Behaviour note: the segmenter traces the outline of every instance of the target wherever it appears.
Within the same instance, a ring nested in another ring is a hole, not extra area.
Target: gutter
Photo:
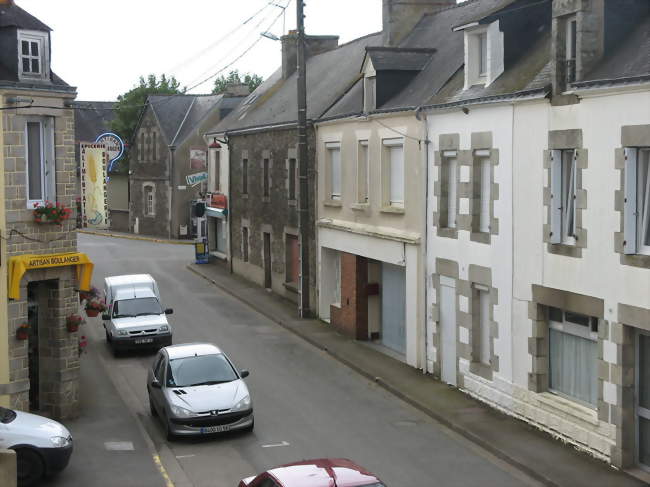
[[[581,81],[570,84],[577,91],[581,90],[613,88],[617,87],[633,85],[639,85],[647,83],[650,83],[650,74],[635,76],[623,78],[605,79],[599,80]]]
[[[457,101],[448,103],[424,105],[418,108],[418,110],[431,109],[447,109],[461,107],[468,105],[479,104],[485,104],[500,103],[524,99],[533,99],[544,98],[551,92],[547,87],[539,89],[531,90],[527,90],[506,94],[495,95]]]
[[[4,81],[0,83],[0,89],[12,89],[26,91],[34,91],[55,93],[76,94],[77,92],[76,87],[71,87],[67,88],[63,87],[57,88],[49,87],[38,85],[29,85],[22,83],[16,82],[16,83]]]

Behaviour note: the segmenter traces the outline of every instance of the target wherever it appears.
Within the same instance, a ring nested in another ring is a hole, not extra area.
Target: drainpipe
[[[422,162],[424,165],[424,173],[425,188],[424,192],[425,196],[425,204],[423,205],[424,217],[422,221],[424,221],[424,232],[421,233],[424,235],[424,240],[421,246],[421,257],[423,260],[424,274],[423,278],[424,286],[424,312],[423,317],[424,323],[421,356],[423,360],[423,364],[422,368],[423,374],[427,373],[428,356],[427,347],[428,300],[429,291],[428,288],[428,276],[429,270],[428,265],[429,219],[429,146],[430,144],[427,117],[422,111],[422,107],[418,107],[415,113],[416,119],[422,121],[424,134],[424,153],[422,157]]]
[[[228,261],[230,274],[234,274],[232,254],[232,203],[231,198],[232,190],[231,167],[231,153],[232,147],[227,133],[223,135],[227,148],[228,159],[227,164],[228,172],[228,197],[227,195],[228,208],[227,219],[229,240],[228,243]]]
[[[172,235],[173,215],[174,193],[174,154],[175,146],[169,146],[169,156],[170,160],[169,175],[169,194],[168,201],[169,199],[168,222],[168,237],[171,241]]]

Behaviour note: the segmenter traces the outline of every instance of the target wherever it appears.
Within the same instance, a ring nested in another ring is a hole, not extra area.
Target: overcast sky
[[[78,88],[78,100],[112,100],[135,85],[140,75],[167,73],[175,75],[182,85],[190,87],[225,68],[224,74],[234,68],[268,77],[281,63],[281,42],[259,37],[261,32],[268,31],[278,36],[283,34],[283,9],[275,5],[287,5],[284,31],[295,28],[295,0],[67,0],[63,1],[41,0],[16,0],[17,4],[52,28],[52,69],[66,81]],[[341,43],[381,30],[381,0],[306,0],[306,29],[308,34],[339,34]],[[213,84],[209,81],[193,89],[194,93],[209,93]],[[231,67],[226,67],[256,42],[253,48]],[[264,8],[262,12],[245,25],[244,21]]]

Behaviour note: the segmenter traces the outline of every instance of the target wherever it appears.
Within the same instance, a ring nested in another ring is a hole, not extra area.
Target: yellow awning
[[[93,269],[94,265],[85,253],[61,253],[57,254],[25,254],[18,256],[11,257],[9,260],[8,287],[8,295],[9,299],[20,299],[20,282],[26,271],[31,269],[68,266],[73,265],[77,267],[77,277],[79,284],[79,289],[83,291],[89,291],[90,289]]]

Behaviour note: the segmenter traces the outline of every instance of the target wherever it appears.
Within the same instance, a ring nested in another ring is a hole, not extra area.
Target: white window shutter
[[[404,165],[403,146],[393,146],[389,148],[390,150],[390,204],[404,204]]]
[[[624,254],[636,254],[637,250],[637,158],[638,150],[633,148],[624,148],[625,159],[624,176]]]
[[[556,244],[561,243],[562,237],[561,233],[562,215],[562,150],[550,150],[550,180],[551,184],[550,215],[550,242]]]

